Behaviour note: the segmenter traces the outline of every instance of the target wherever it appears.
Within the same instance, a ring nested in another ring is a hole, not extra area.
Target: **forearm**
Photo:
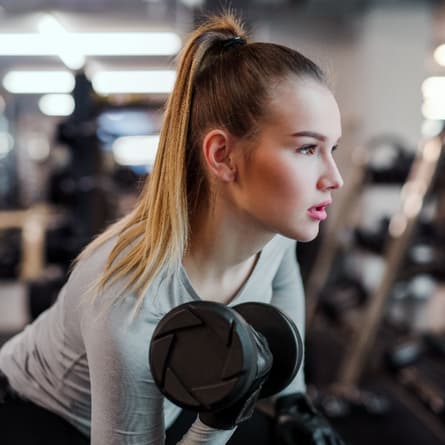
[[[195,421],[187,432],[178,444],[179,445],[225,445],[229,440],[236,429],[236,428],[228,430],[220,430],[212,428],[208,426],[201,422],[198,416]]]

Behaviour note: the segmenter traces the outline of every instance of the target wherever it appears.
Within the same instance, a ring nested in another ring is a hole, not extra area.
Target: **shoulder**
[[[111,238],[99,246],[88,255],[86,256],[81,256],[75,265],[70,276],[70,280],[79,280],[84,283],[92,281],[98,278],[103,272],[110,254],[117,241],[117,236]]]

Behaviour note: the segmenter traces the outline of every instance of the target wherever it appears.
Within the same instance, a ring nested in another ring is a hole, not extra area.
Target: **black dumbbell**
[[[395,345],[393,345],[386,350],[384,355],[386,364],[389,369],[394,372],[398,372],[404,368],[417,362],[424,352],[424,347],[420,338],[408,337],[409,338],[399,339]]]
[[[302,341],[297,328],[290,318],[271,305],[260,303],[245,303],[231,308],[215,302],[196,301],[178,306],[163,317],[156,328],[150,345],[149,362],[153,377],[161,392],[170,400],[181,407],[201,412],[209,412],[218,411],[233,406],[247,395],[252,388],[257,374],[258,352],[252,333],[252,328],[266,339],[274,361],[261,388],[259,398],[267,397],[284,389],[293,379],[301,366],[303,351]]]

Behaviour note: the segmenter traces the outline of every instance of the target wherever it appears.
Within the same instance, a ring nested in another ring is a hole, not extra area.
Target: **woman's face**
[[[290,79],[283,82],[275,89],[269,107],[268,117],[262,125],[251,153],[247,157],[241,145],[234,153],[238,169],[232,195],[235,205],[249,221],[260,230],[272,233],[278,233],[290,238],[302,241],[309,241],[317,237],[320,222],[327,217],[326,208],[332,201],[332,191],[342,186],[343,181],[332,156],[341,135],[341,121],[338,106],[334,97],[327,87],[313,80]]]

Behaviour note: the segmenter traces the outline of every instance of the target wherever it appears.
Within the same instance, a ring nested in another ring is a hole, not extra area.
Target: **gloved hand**
[[[295,393],[280,398],[276,401],[275,408],[275,425],[276,443],[280,445],[291,445],[295,444],[304,445],[347,445],[334,430],[327,421],[315,408],[307,397],[301,393]]]
[[[204,424],[217,429],[230,429],[247,420],[251,417],[254,411],[256,402],[260,394],[262,386],[268,375],[273,363],[273,357],[268,345],[266,338],[252,327],[249,325],[249,331],[254,339],[257,352],[257,370],[255,379],[246,395],[236,403],[228,407],[218,411],[204,412],[199,412],[199,418]]]

